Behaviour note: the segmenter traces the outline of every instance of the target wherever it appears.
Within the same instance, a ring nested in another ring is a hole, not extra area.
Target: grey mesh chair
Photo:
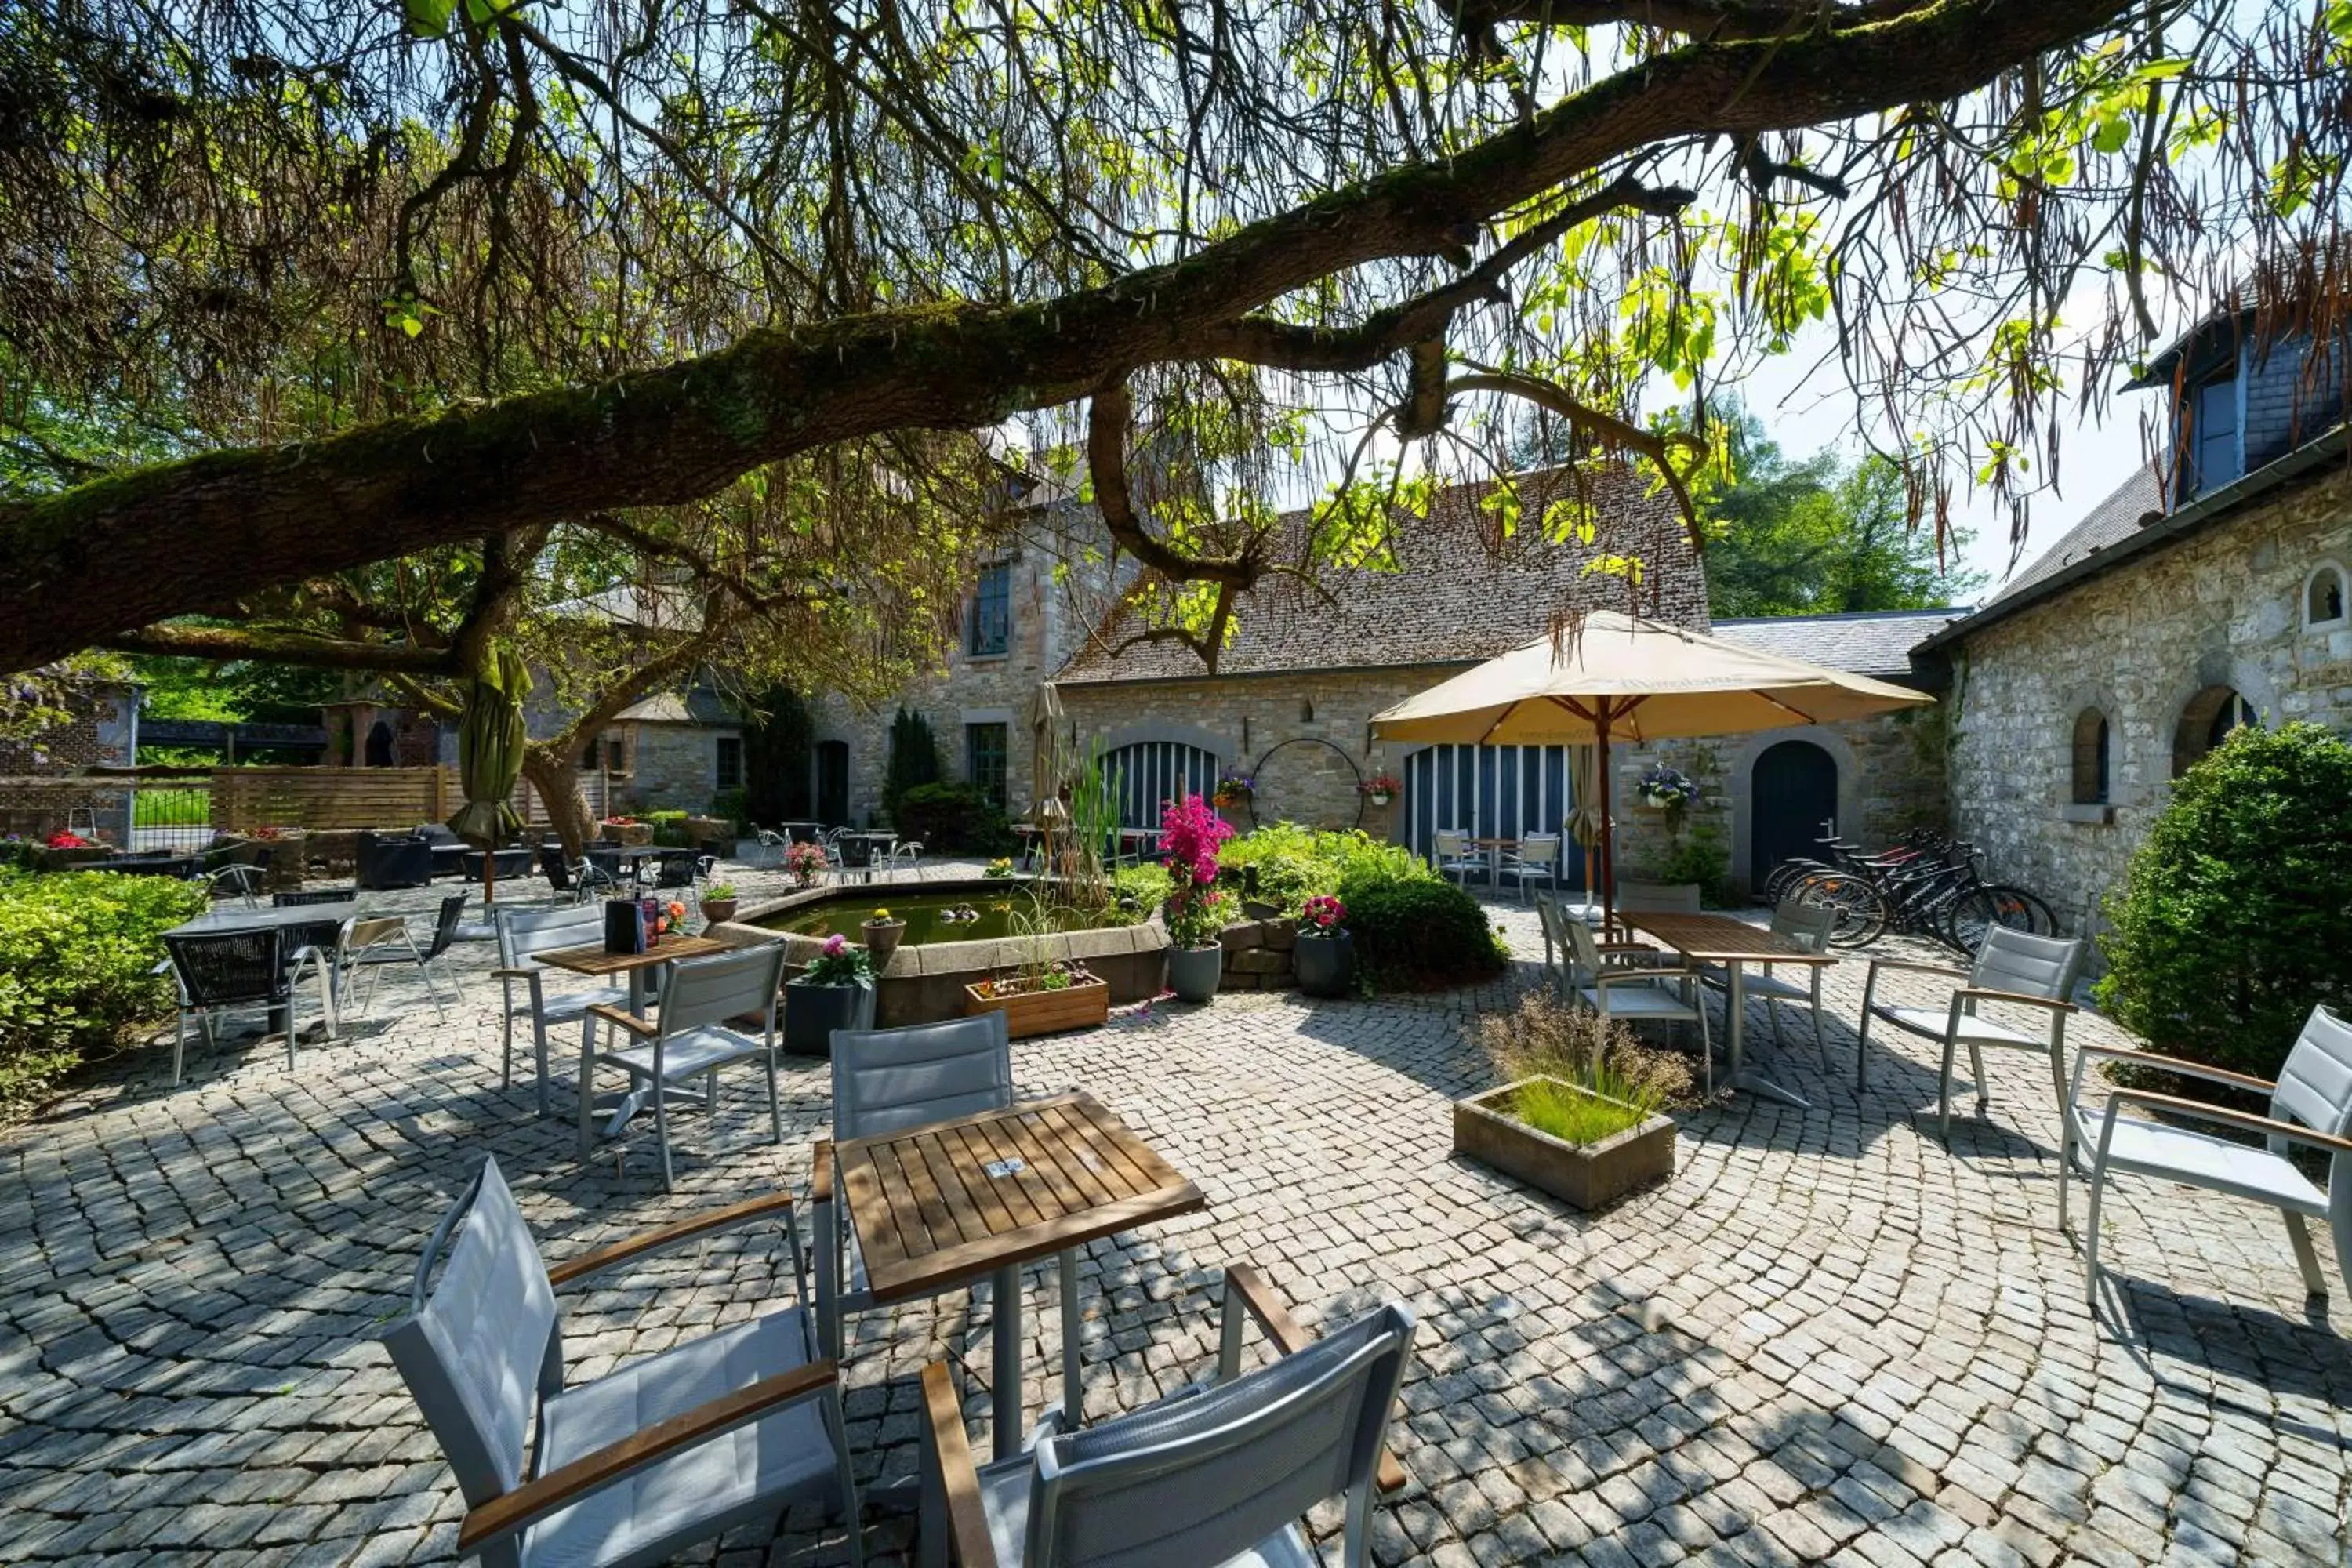
[[[1544,964],[1559,994],[1565,997],[1580,984],[1575,945],[1565,928],[1571,922],[1581,926],[1603,964],[1621,967],[1633,965],[1639,959],[1655,959],[1659,951],[1654,944],[1641,942],[1601,942],[1592,936],[1591,925],[1580,919],[1574,906],[1564,906],[1555,894],[1538,893],[1533,900],[1545,945]]]
[[[1702,890],[1696,883],[1665,884],[1619,881],[1614,906],[1619,912],[1700,913],[1703,907]],[[1679,963],[1683,962],[1681,953],[1673,953],[1673,962]]]
[[[1626,962],[1641,951],[1640,944],[1608,944],[1606,949],[1580,921],[1561,921],[1573,971],[1568,979],[1573,994],[1602,1017],[1630,1024],[1643,1022],[1696,1023],[1699,1036],[1704,1093],[1712,1098],[1712,1047],[1706,1006],[1696,971],[1681,966],[1660,966],[1654,962],[1635,968]]]
[[[467,1504],[455,1548],[496,1568],[599,1568],[658,1563],[725,1531],[776,1519],[791,1502],[836,1500],[847,1522],[850,1563],[862,1565],[860,1530],[835,1365],[818,1356],[806,1300],[806,1270],[788,1194],[772,1194],[677,1222],[548,1269],[494,1161],[488,1161],[435,1231],[415,1274],[410,1315],[383,1337],[394,1363],[448,1459]],[[663,1248],[765,1218],[778,1220],[790,1241],[796,1299],[791,1305],[628,1363],[602,1378],[568,1387],[557,1289]],[[446,1251],[438,1283],[426,1288]]]
[[[1740,982],[1744,998],[1763,1000],[1772,1026],[1775,1047],[1784,1045],[1780,1007],[1784,1005],[1804,1005],[1810,1012],[1817,1047],[1826,1069],[1831,1062],[1822,1025],[1822,989],[1825,965],[1804,964],[1805,984],[1800,984],[1776,974],[1772,963],[1749,964]],[[1823,952],[1839,917],[1835,908],[1789,899],[1775,908],[1769,928],[1774,934],[1786,937],[1810,952]],[[1696,967],[1704,984],[1724,992],[1728,1005],[1729,971],[1721,964],[1703,963]]]
[[[1441,828],[1433,832],[1432,858],[1435,868],[1442,877],[1449,877],[1466,889],[1468,879],[1473,875],[1485,876],[1490,868],[1488,863],[1473,850],[1464,830]]]
[[[944,1022],[875,1030],[835,1030],[831,1041],[834,1135],[815,1145],[811,1204],[815,1249],[815,1295],[822,1342],[830,1355],[841,1355],[847,1315],[873,1308],[862,1257],[845,1205],[835,1202],[834,1142],[874,1136],[1008,1107],[1014,1100],[1008,1027],[1003,1012],[992,1012]],[[1075,1360],[1075,1255],[1064,1252],[1061,1268],[1066,1328],[1066,1377]]]
[[[491,972],[503,989],[502,1088],[510,1087],[514,1026],[517,1018],[529,1017],[532,1027],[537,1075],[537,1110],[541,1117],[550,1114],[548,1028],[551,1025],[581,1021],[584,1048],[593,1037],[593,1024],[589,1009],[599,1005],[626,1006],[629,994],[626,985],[613,984],[556,986],[562,976],[530,958],[534,952],[603,944],[604,922],[601,904],[539,910],[502,909],[495,916],[500,966]]]
[[[1523,903],[1527,901],[1528,884],[1534,881],[1544,881],[1556,895],[1559,890],[1562,840],[1559,835],[1530,835],[1521,839],[1517,852],[1505,858],[1499,876],[1516,882]]]
[[[2083,1241],[2090,1299],[2095,1306],[2099,1275],[2100,1205],[2110,1173],[2136,1174],[2243,1198],[2281,1210],[2309,1296],[2325,1297],[2326,1286],[2305,1221],[2316,1217],[2330,1226],[2339,1273],[2352,1289],[2352,1025],[2315,1005],[2274,1082],[2160,1055],[2115,1047],[2086,1047],[2077,1055],[2065,1109],[2073,1159],[2061,1159],[2058,1208],[2062,1230],[2067,1226],[2068,1166],[2088,1151],[2089,1209]],[[2085,1063],[2095,1058],[2189,1077],[2270,1097],[2266,1116],[2143,1089],[2115,1088],[2097,1112],[2084,1103]],[[2287,1157],[2292,1145],[2326,1152],[2330,1157],[2327,1189],[2317,1188]],[[2264,1138],[2261,1148],[2177,1124],[2184,1120]],[[2118,1114],[2126,1106],[2164,1114],[2166,1122]]]
[[[354,931],[354,949],[344,956],[343,966],[347,976],[355,970],[367,975],[362,1008],[372,1005],[376,980],[386,966],[414,964],[439,1016],[447,1016],[437,983],[447,984],[452,999],[462,1002],[462,993],[447,955],[469,896],[464,892],[445,896],[438,909],[429,946],[420,949],[405,920],[395,917],[363,923],[373,928],[362,943],[359,931]],[[434,964],[440,963],[441,971],[436,976]]]
[[[1333,1497],[1346,1500],[1340,1563],[1354,1568],[1369,1563],[1374,1490],[1394,1490],[1408,1479],[1383,1449],[1383,1436],[1409,1362],[1415,1321],[1405,1308],[1391,1303],[1319,1340],[1309,1340],[1250,1268],[1227,1271],[1218,1379],[1090,1428],[1063,1431],[1058,1411],[1049,1409],[1022,1456],[975,1467],[949,1367],[933,1362],[921,1373],[925,1409],[922,1496],[918,1529],[920,1559],[929,1568],[955,1560],[963,1568],[1074,1568],[1080,1564],[1311,1568],[1318,1563],[1299,1520]],[[1244,1310],[1257,1321],[1281,1353],[1269,1366],[1240,1373]]]
[[[1990,1104],[1981,1050],[1986,1047],[2031,1050],[2048,1057],[2056,1104],[2063,1115],[2067,1098],[2064,1034],[2066,1017],[2077,1009],[2069,999],[2084,962],[2085,944],[2080,940],[2042,937],[1996,925],[1990,929],[1970,969],[1885,959],[1872,959],[1865,983],[1857,1053],[1856,1089],[1866,1089],[1867,1053],[1873,1019],[1881,1020],[1911,1034],[1943,1043],[1938,1085],[1939,1135],[1948,1137],[1950,1095],[1957,1052],[1962,1045],[1969,1049],[1980,1118]],[[1874,999],[1879,974],[1887,970],[1928,973],[1961,981],[1943,1007],[1924,1007],[1883,1004]],[[2040,1032],[2020,1029],[1978,1015],[1983,1002],[2032,1007],[2046,1020]]]
[[[671,963],[656,1020],[649,1022],[609,1003],[592,1005],[580,1058],[578,1128],[583,1158],[593,1151],[593,1072],[599,1065],[618,1068],[630,1076],[632,1096],[650,1100],[654,1110],[664,1190],[669,1190],[673,1178],[667,1110],[672,1089],[699,1077],[705,1081],[705,1110],[716,1112],[719,1070],[740,1062],[760,1062],[766,1074],[773,1142],[783,1142],[777,1071],[775,1019],[785,957],[784,944],[773,941],[737,952]],[[730,1024],[745,1016],[761,1017],[762,1032],[757,1039]],[[619,1044],[600,1048],[596,1042],[599,1022],[615,1028]]]

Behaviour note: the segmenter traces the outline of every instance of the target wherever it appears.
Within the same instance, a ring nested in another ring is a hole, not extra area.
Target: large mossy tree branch
[[[722,352],[670,365],[272,449],[217,452],[113,477],[0,510],[0,572],[19,613],[0,619],[0,668],[22,668],[258,587],[341,571],[449,542],[605,509],[680,503],[710,494],[754,467],[889,428],[972,428],[1075,400],[1130,367],[1199,357],[1203,335],[1328,277],[1386,259],[1459,254],[1463,233],[1647,147],[1715,134],[1756,135],[1958,95],[2117,17],[2128,0],[1943,0],[1891,20],[1839,31],[1834,22],[1768,41],[1691,43],[1578,91],[1523,124],[1444,160],[1404,166],[1245,227],[1191,258],[1045,302],[932,306],[752,332]]]

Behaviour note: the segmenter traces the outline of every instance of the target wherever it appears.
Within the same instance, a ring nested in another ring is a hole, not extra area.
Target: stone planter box
[[[1453,1104],[1454,1152],[1479,1161],[1584,1211],[1601,1207],[1633,1189],[1670,1177],[1675,1163],[1675,1125],[1670,1119],[1655,1114],[1633,1127],[1591,1145],[1578,1146],[1555,1138],[1517,1120],[1508,1110],[1520,1088],[1533,1079],[1525,1079]]]
[[[1110,989],[1106,982],[1089,976],[1060,989],[1024,991],[1007,995],[984,994],[980,982],[965,985],[967,1016],[994,1011],[1004,1013],[1011,1038],[1022,1038],[1074,1029],[1098,1026],[1107,1023]]]
[[[734,823],[729,819],[690,815],[686,819],[685,827],[688,839],[691,846],[699,848],[706,844],[717,846],[734,838]]]
[[[604,822],[598,825],[600,836],[607,841],[624,846],[646,846],[652,843],[654,828],[651,823],[619,824]]]

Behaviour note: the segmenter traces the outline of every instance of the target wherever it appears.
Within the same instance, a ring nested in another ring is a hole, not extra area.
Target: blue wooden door
[[[1102,767],[1118,779],[1121,826],[1158,830],[1165,804],[1187,795],[1212,795],[1219,774],[1218,758],[1208,750],[1172,741],[1129,744],[1106,753]]]
[[[1441,745],[1421,749],[1405,759],[1402,840],[1424,858],[1431,853],[1436,830],[1457,827],[1472,837],[1519,837],[1533,834],[1560,834],[1564,837],[1562,886],[1582,887],[1583,848],[1565,828],[1573,803],[1566,747]]]

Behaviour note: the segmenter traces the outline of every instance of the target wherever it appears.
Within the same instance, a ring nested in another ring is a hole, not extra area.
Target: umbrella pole
[[[1601,877],[1604,915],[1602,941],[1613,940],[1614,912],[1613,834],[1611,817],[1610,707],[1605,698],[1597,704],[1598,717],[1596,731],[1598,789],[1601,815]]]

